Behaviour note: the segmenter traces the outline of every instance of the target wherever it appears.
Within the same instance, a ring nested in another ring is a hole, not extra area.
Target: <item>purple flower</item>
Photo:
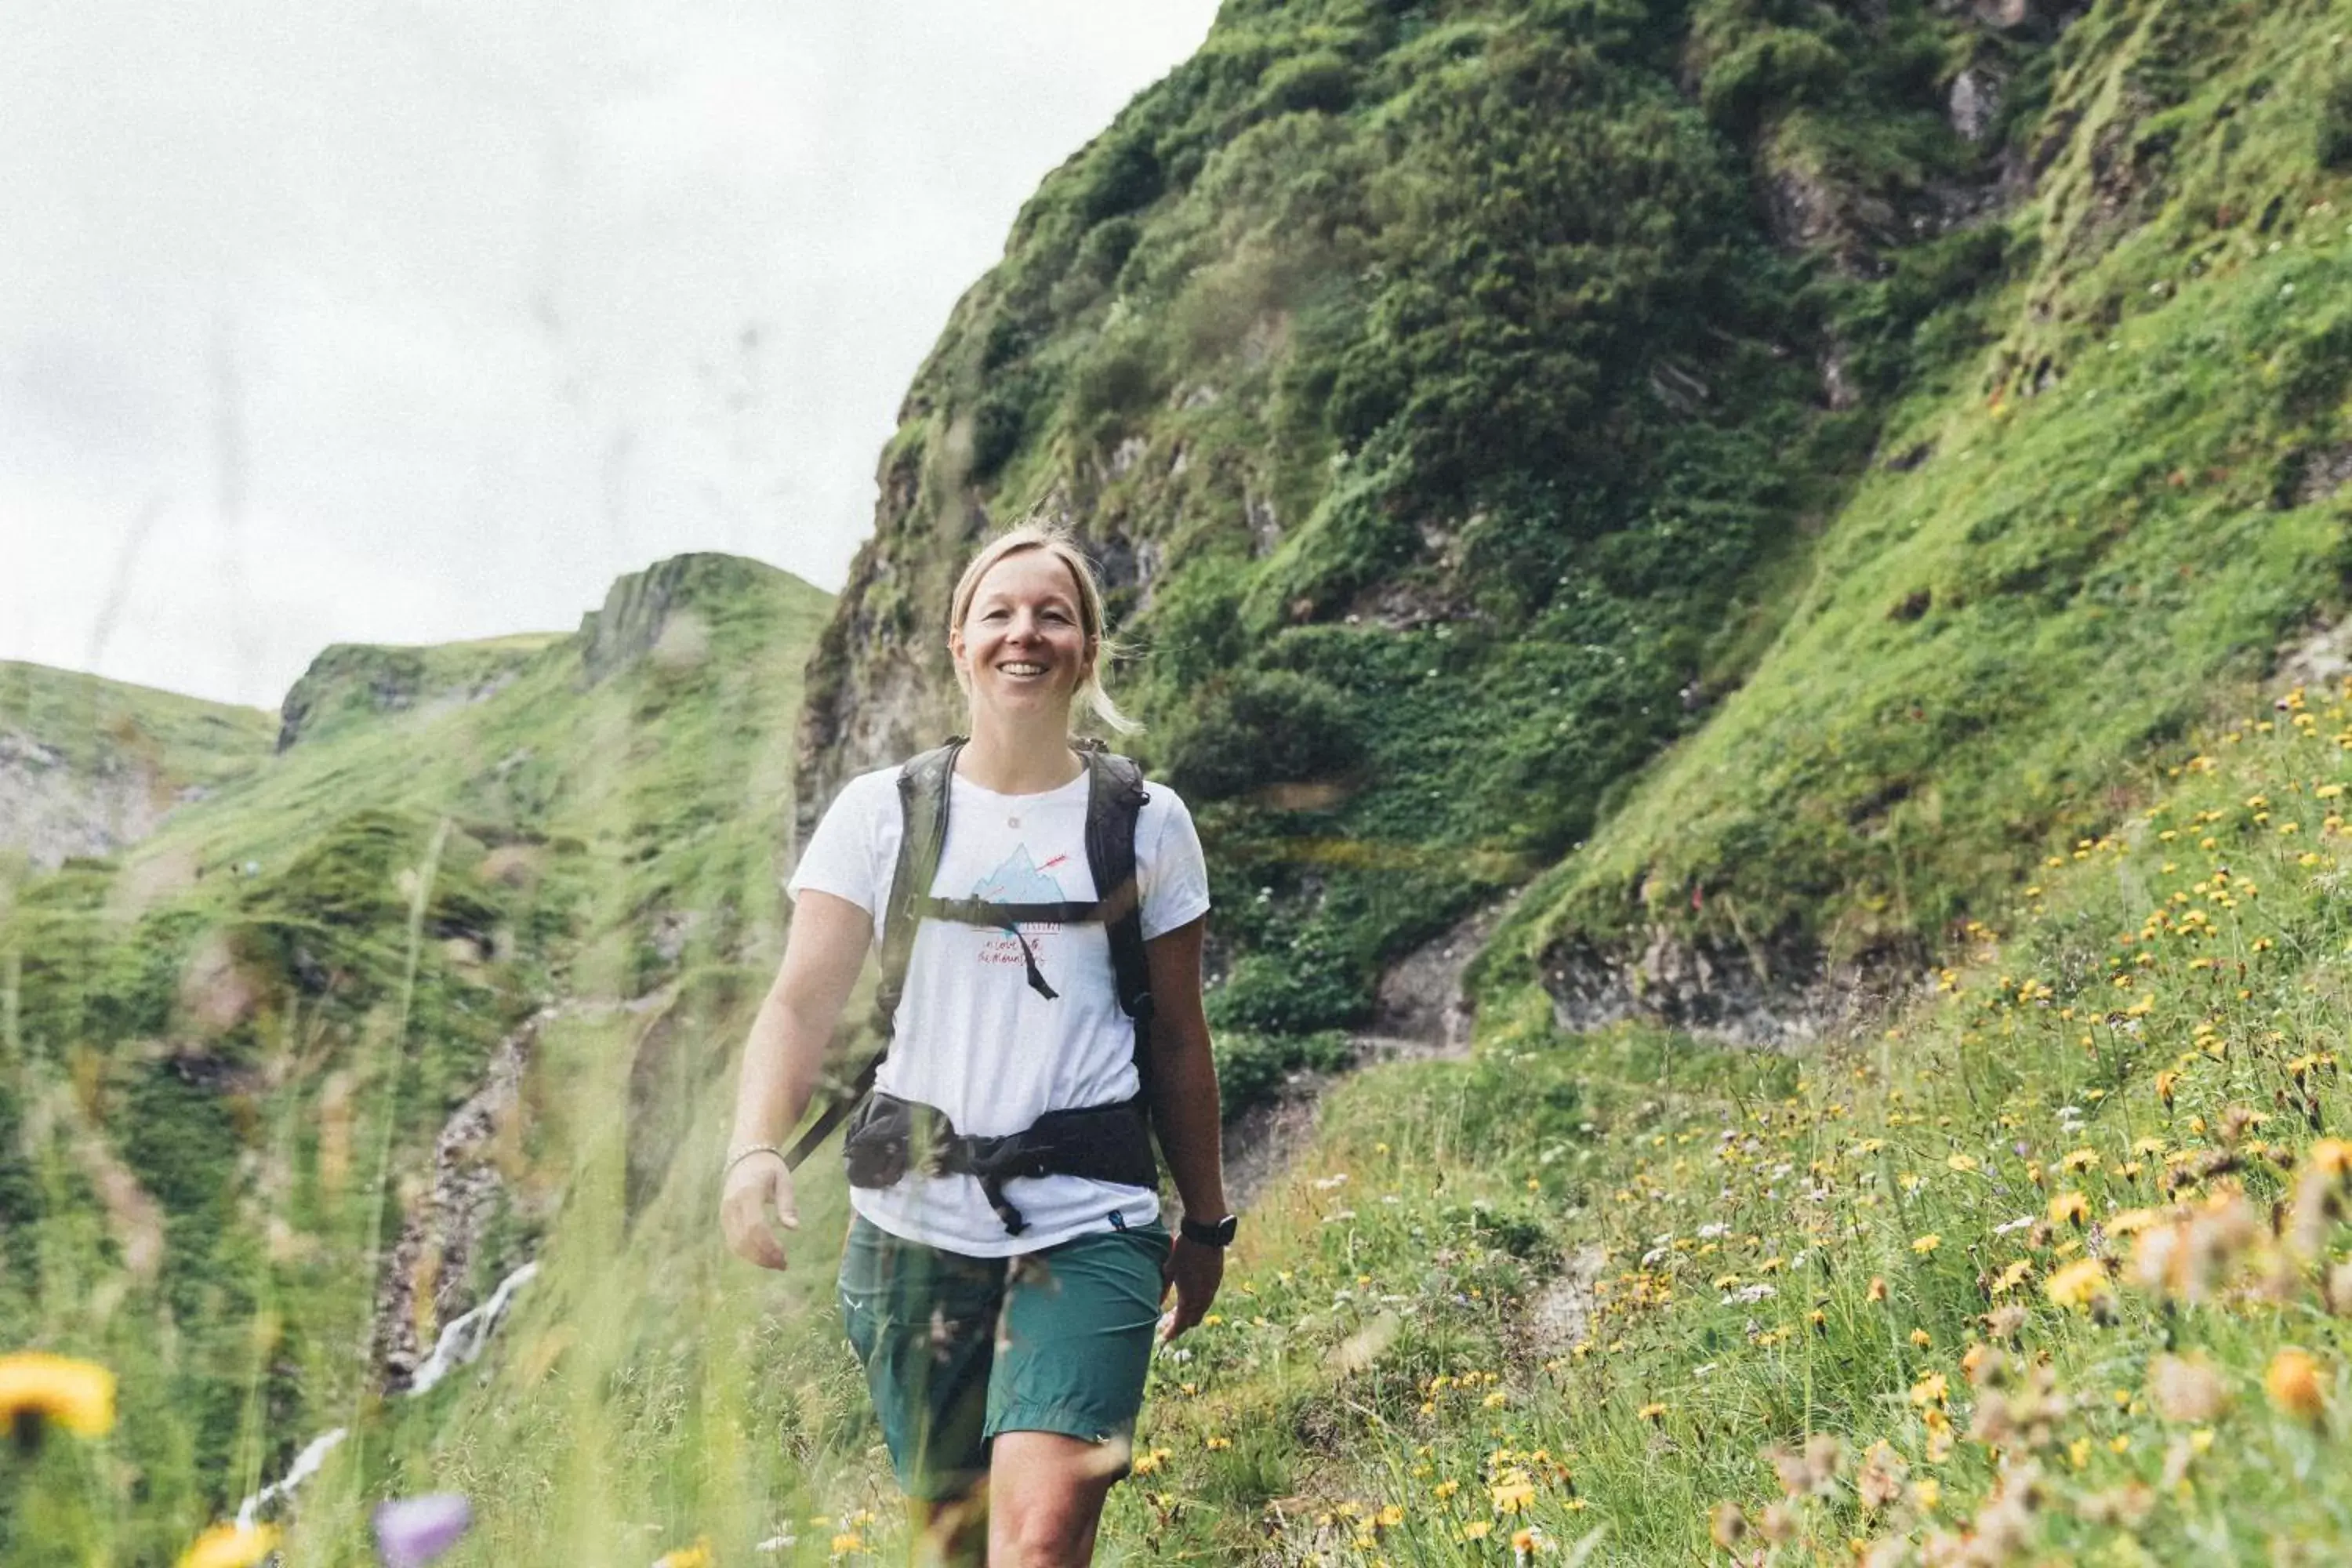
[[[470,1524],[470,1505],[463,1494],[438,1493],[379,1504],[373,1517],[380,1560],[385,1568],[422,1568],[455,1545],[466,1533]]]

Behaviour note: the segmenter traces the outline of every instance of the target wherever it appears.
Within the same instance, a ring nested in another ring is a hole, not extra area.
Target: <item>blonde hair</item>
[[[1066,531],[1046,525],[1030,523],[1016,526],[985,543],[966,566],[954,589],[948,620],[951,636],[961,633],[982,580],[994,565],[1012,555],[1039,549],[1053,554],[1067,569],[1076,587],[1081,630],[1095,652],[1087,672],[1074,695],[1073,711],[1083,706],[1105,727],[1122,735],[1140,730],[1140,725],[1117,708],[1100,681],[1103,661],[1119,651],[1105,630],[1102,590],[1093,566]],[[969,698],[971,688],[969,676],[959,663],[956,675]]]

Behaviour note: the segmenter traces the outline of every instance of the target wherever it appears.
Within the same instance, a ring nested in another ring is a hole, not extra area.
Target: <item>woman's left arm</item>
[[[1154,1008],[1151,1028],[1150,1099],[1161,1148],[1187,1215],[1212,1223],[1228,1215],[1222,1172],[1222,1112],[1202,998],[1201,969],[1205,915],[1150,940],[1146,945]],[[1222,1279],[1224,1250],[1181,1239],[1181,1234],[1172,1245],[1164,1274],[1176,1291],[1176,1306],[1163,1331],[1163,1340],[1172,1340],[1196,1323],[1211,1306]]]

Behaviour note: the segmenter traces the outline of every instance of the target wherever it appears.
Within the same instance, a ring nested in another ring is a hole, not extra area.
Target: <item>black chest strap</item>
[[[887,1053],[918,931],[924,919],[1008,931],[1020,944],[1030,986],[1049,1000],[1058,998],[1037,965],[1023,925],[1101,923],[1107,930],[1116,996],[1135,1026],[1134,1056],[1140,1096],[1150,1088],[1150,1025],[1152,1013],[1148,956],[1142,936],[1135,831],[1148,796],[1139,764],[1090,741],[1076,742],[1089,778],[1084,844],[1097,897],[1094,900],[1032,903],[938,898],[931,894],[947,838],[955,763],[965,741],[959,737],[908,761],[897,779],[902,831],[885,906],[873,1028],[879,1044],[845,1093],[835,1097],[786,1153],[788,1163],[796,1167],[868,1093]]]

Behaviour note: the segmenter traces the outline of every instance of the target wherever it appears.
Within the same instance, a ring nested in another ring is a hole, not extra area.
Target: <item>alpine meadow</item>
[[[832,1289],[847,1190],[830,1151],[803,1167],[793,1267],[767,1275],[726,1255],[715,1211],[742,1041],[782,949],[795,850],[841,784],[961,727],[943,625],[961,563],[1007,523],[1066,526],[1104,568],[1129,751],[1192,805],[1213,876],[1209,1001],[1242,1225],[1214,1313],[1156,1358],[1131,1477],[1112,1492],[1098,1561],[1287,1563],[2320,1564],[2352,1559],[2352,0],[1226,0],[1204,44],[1044,182],[941,331],[880,455],[875,527],[837,597],[750,559],[686,554],[623,579],[576,631],[430,647],[331,647],[270,715],[27,665],[0,665],[0,1563],[34,1568],[374,1563],[383,1500],[462,1494],[458,1568],[625,1568],[905,1562],[908,1529]]]

